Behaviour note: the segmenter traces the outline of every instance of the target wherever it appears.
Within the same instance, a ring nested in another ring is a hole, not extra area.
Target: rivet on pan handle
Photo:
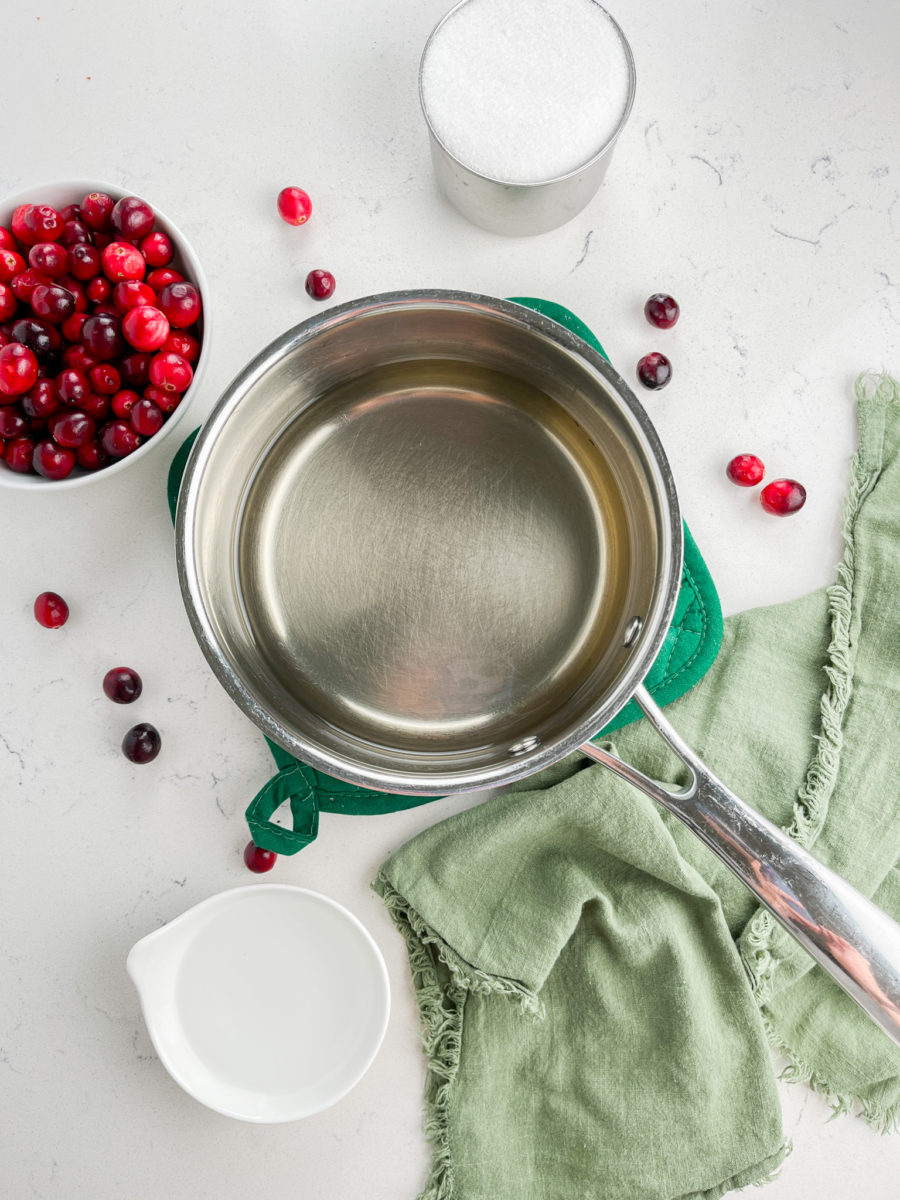
[[[900,1044],[900,926],[878,907],[739,798],[710,771],[673,728],[642,685],[635,691],[635,698],[647,718],[689,770],[691,778],[683,788],[672,791],[591,742],[583,746],[582,751],[654,799],[680,818],[733,872],[822,967],[896,1043]]]

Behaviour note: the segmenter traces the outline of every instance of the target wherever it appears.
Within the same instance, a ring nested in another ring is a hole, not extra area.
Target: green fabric
[[[319,810],[348,815],[378,815],[426,804],[437,797],[398,795],[370,790],[340,781],[294,758],[288,751],[266,739],[279,770],[256,794],[245,813],[252,838],[259,845],[280,854],[294,854],[317,837]],[[714,662],[722,637],[721,609],[710,573],[686,525],[682,579],[674,615],[659,653],[644,682],[660,706],[668,704],[694,684]],[[576,316],[558,303],[527,297],[517,297],[514,302],[527,306],[570,330],[606,358],[604,349],[592,331]],[[168,502],[174,523],[179,488],[190,452],[199,430],[195,430],[182,444],[171,463],[167,481]],[[639,717],[639,710],[633,700],[598,734],[599,738]],[[286,800],[291,809],[292,829],[270,821],[275,811]]]
[[[731,1188],[768,1178],[785,1150],[768,1040],[788,1053],[789,1075],[829,1095],[837,1112],[859,1105],[862,1115],[886,1131],[900,1119],[900,1051],[753,901],[722,864],[672,816],[598,765],[575,756],[524,785],[424,832],[386,862],[375,883],[407,943],[427,1054],[428,1133],[435,1147],[432,1170],[423,1195],[430,1200],[669,1200],[719,1196]],[[668,709],[673,724],[721,778],[893,915],[900,919],[900,800],[896,764],[900,706],[900,387],[888,378],[864,377],[858,384],[859,447],[845,510],[845,550],[835,586],[792,602],[727,618],[721,653],[704,679]],[[622,729],[610,744],[623,759],[669,784],[679,779],[679,765],[646,721]]]

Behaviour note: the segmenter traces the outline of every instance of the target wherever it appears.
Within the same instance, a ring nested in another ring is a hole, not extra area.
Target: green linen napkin
[[[769,1178],[786,1152],[768,1040],[789,1054],[790,1075],[829,1095],[837,1112],[859,1104],[865,1117],[887,1130],[900,1118],[900,1052],[676,819],[584,756],[574,756],[516,789],[421,833],[384,864],[375,883],[407,944],[427,1055],[427,1131],[435,1147],[426,1200],[688,1200],[712,1200],[730,1189]],[[900,712],[900,387],[885,377],[863,377],[857,385],[859,440],[845,512],[845,550],[835,586],[789,603],[728,618],[720,656],[702,681],[667,710],[676,728],[727,783],[887,910],[900,919],[900,802],[895,757]],[[645,721],[621,729],[609,744],[623,758],[667,783],[679,780],[681,767]]]

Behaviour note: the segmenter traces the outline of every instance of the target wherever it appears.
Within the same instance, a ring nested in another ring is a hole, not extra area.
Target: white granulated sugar
[[[423,63],[422,94],[427,115],[437,137],[457,159],[475,171],[508,183],[536,183],[569,173],[593,158],[614,135],[628,101],[629,75],[626,53],[616,28],[595,0],[468,0],[434,35]]]

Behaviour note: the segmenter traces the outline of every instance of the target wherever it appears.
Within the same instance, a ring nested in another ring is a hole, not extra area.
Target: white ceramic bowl
[[[137,989],[148,1031],[163,1065],[182,1088],[205,1105],[227,1116],[256,1123],[285,1122],[307,1117],[335,1104],[362,1078],[376,1056],[387,1026],[390,1007],[389,977],[379,948],[363,925],[345,908],[323,895],[290,885],[258,884],[229,890],[204,900],[132,946],[126,966]]]
[[[211,334],[209,291],[205,275],[197,255],[183,233],[156,205],[151,198],[141,196],[153,209],[156,219],[156,227],[169,235],[176,247],[172,265],[198,288],[202,303],[201,329],[202,333],[200,354],[193,370],[193,380],[177,409],[167,418],[159,431],[148,439],[132,454],[98,471],[88,472],[77,466],[67,478],[58,481],[48,480],[39,475],[16,473],[0,462],[0,486],[54,492],[83,486],[117,475],[152,452],[179,427],[198,392],[209,356]],[[14,209],[24,203],[44,203],[58,209],[79,201],[91,191],[105,192],[115,200],[140,193],[120,188],[95,180],[64,180],[31,186],[0,201],[0,225],[9,228]]]

